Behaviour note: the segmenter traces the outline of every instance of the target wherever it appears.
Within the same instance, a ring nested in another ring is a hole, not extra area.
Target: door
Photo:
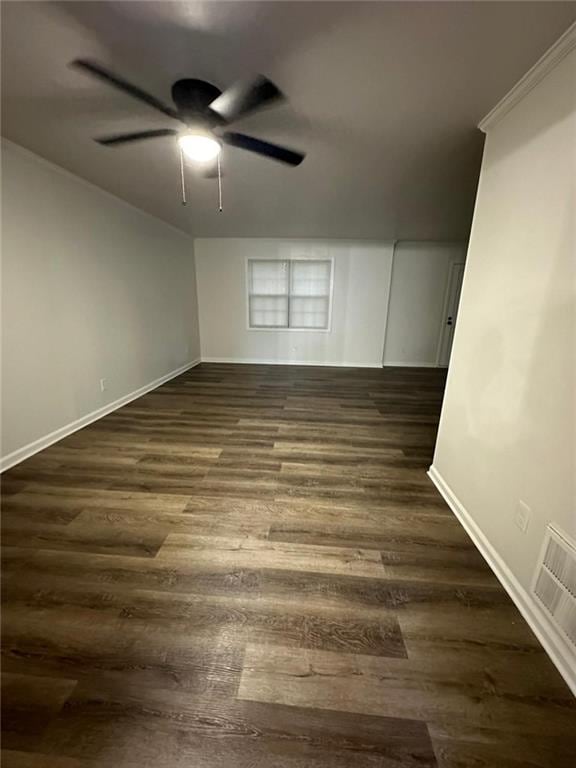
[[[455,328],[464,272],[464,263],[452,263],[449,273],[445,306],[445,312],[441,334],[438,358],[438,365],[446,367],[449,363]]]

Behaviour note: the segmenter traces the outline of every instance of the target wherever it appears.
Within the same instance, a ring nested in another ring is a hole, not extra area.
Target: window
[[[315,260],[302,259],[284,260],[271,260],[249,259],[248,264],[248,303],[249,327],[255,329],[292,329],[329,330],[332,276],[332,263],[331,259]]]

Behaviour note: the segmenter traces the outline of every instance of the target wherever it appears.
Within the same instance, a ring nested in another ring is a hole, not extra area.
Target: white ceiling
[[[468,234],[482,148],[482,135],[474,126],[576,18],[576,3],[545,2],[136,2],[2,2],[2,109],[3,135],[171,224],[197,236],[280,236],[406,239],[460,239]],[[74,57],[94,58],[167,102],[172,82],[181,77],[200,77],[223,88],[237,79],[260,71],[275,81],[288,96],[290,104],[249,117],[234,128],[308,152],[304,165],[294,169],[233,149],[224,150],[224,213],[218,214],[216,181],[190,177],[189,206],[180,205],[178,160],[174,140],[167,139],[112,149],[93,144],[90,137],[118,131],[169,126],[172,120],[66,66]]]

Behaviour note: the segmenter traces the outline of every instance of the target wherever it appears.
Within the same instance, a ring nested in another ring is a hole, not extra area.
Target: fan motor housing
[[[197,118],[201,116],[210,119],[210,122],[218,122],[217,114],[209,110],[209,105],[221,94],[221,90],[211,83],[197,79],[182,79],[175,82],[172,87],[171,92],[172,98],[178,109],[182,114],[193,119]]]

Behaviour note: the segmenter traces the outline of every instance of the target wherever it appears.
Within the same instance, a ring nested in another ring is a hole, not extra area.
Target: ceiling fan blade
[[[172,129],[158,129],[154,130],[140,131],[138,132],[113,135],[95,139],[96,142],[105,146],[116,146],[148,139],[177,135],[179,131]]]
[[[285,100],[284,96],[277,86],[265,77],[261,75],[251,82],[238,82],[225,91],[210,104],[210,109],[215,112],[228,123],[232,122],[256,110],[267,106],[276,101]]]
[[[240,133],[232,132],[225,132],[222,137],[224,142],[232,146],[252,152],[287,164],[293,166],[297,166],[305,159],[305,154]]]
[[[158,99],[139,88],[118,75],[111,72],[99,64],[85,59],[77,59],[70,63],[75,68],[87,73],[95,77],[117,89],[125,93],[172,118],[180,120],[181,118],[176,110],[166,105]]]

